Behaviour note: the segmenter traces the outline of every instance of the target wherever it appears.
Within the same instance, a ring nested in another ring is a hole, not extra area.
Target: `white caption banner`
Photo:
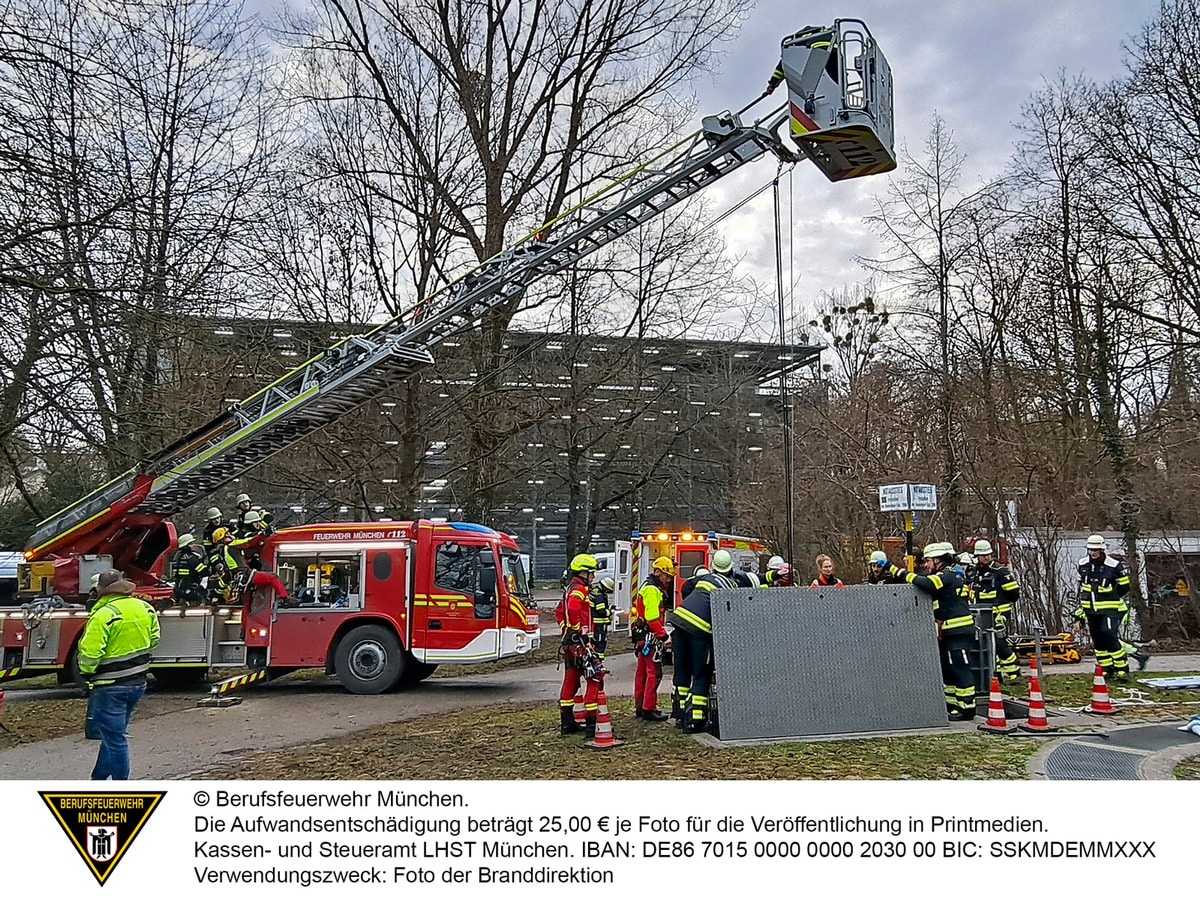
[[[727,897],[752,885],[836,888],[839,896],[877,896],[890,889],[881,878],[930,887],[956,884],[973,896],[997,897],[1069,883],[1112,894],[1186,896],[1194,876],[1197,783],[1139,782],[1130,816],[1131,786],[1125,783],[1001,782],[560,782],[184,782],[112,784],[7,782],[0,785],[5,824],[0,853],[6,896],[77,896],[103,891],[122,897],[285,897],[393,896],[410,889],[422,898],[557,897],[564,886],[627,893],[686,878],[688,897]],[[142,811],[155,792],[166,792],[147,817]],[[131,822],[144,819],[132,839]]]

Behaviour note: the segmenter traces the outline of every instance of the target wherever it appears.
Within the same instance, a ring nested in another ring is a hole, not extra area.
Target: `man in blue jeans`
[[[118,571],[112,570],[101,574],[97,585],[99,597],[91,611],[78,648],[79,669],[90,687],[86,735],[101,741],[96,763],[91,776],[92,780],[127,780],[131,771],[127,731],[134,711],[145,691],[151,656],[160,636],[158,616],[150,604],[132,595],[136,587]]]

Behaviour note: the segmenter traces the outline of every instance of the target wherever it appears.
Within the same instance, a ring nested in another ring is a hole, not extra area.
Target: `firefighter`
[[[249,494],[243,492],[236,496],[235,502],[237,511],[237,521],[234,530],[235,534],[240,533],[245,525],[246,516],[251,512],[253,504],[252,500]]]
[[[593,643],[601,660],[605,659],[606,655],[608,631],[612,621],[612,603],[616,585],[613,577],[605,577],[591,586],[588,596],[588,601],[591,608],[591,614],[593,629]]]
[[[235,538],[227,528],[218,528],[212,533],[213,545],[208,555],[209,591],[215,603],[235,603],[240,592],[238,588],[240,570],[243,566],[235,552],[231,548]]]
[[[785,563],[774,573],[774,577],[766,587],[790,587],[794,585],[794,570],[790,564]]]
[[[1130,611],[1128,607],[1122,619],[1119,638],[1128,658],[1136,659],[1140,671],[1144,670],[1150,658],[1151,654],[1136,643],[1132,643],[1125,638],[1126,629],[1130,620]],[[1125,556],[1120,547],[1113,549],[1110,555],[1124,565]]]
[[[970,651],[975,643],[975,623],[970,610],[960,595],[961,579],[954,570],[955,555],[953,546],[947,542],[935,542],[924,547],[922,564],[923,574],[907,573],[892,564],[887,567],[887,575],[914,585],[919,590],[932,596],[937,625],[945,699],[949,718],[953,721],[966,721],[975,719],[975,681],[970,666]]]
[[[831,557],[825,554],[820,554],[816,559],[816,564],[818,568],[818,576],[810,583],[811,588],[831,587],[840,588],[845,586],[834,573],[834,563]]]
[[[674,663],[672,714],[676,725],[686,733],[699,733],[707,726],[709,693],[714,671],[713,658],[711,612],[711,595],[713,591],[736,588],[731,576],[733,566],[731,554],[725,550],[717,550],[712,559],[714,571],[698,578],[694,590],[667,616],[674,629],[672,640]]]
[[[763,582],[762,586],[768,588],[774,586],[780,570],[786,563],[782,556],[774,555],[768,561],[763,578]]]
[[[594,648],[592,635],[591,608],[588,602],[589,587],[599,566],[595,557],[589,554],[578,554],[571,561],[569,568],[571,579],[556,616],[562,630],[562,650],[565,667],[564,679],[560,693],[560,733],[564,736],[580,732],[573,714],[574,698],[582,680],[587,682],[584,698],[585,712],[585,738],[594,738],[599,706],[599,691],[603,684],[604,668]]]
[[[263,565],[259,551],[265,542],[270,533],[269,526],[262,521],[261,514],[252,509],[244,514],[241,518],[241,523],[234,532],[234,539],[231,548],[240,554],[248,567],[254,570],[261,570]]]
[[[890,575],[888,571],[890,563],[885,552],[881,550],[875,550],[869,556],[867,562],[867,584],[889,584],[904,583],[904,578]]]
[[[173,601],[181,607],[197,607],[207,604],[208,594],[204,580],[208,574],[208,560],[202,544],[191,533],[181,535],[178,541],[179,552],[175,559]]]
[[[1130,577],[1123,564],[1109,555],[1105,538],[1099,534],[1093,534],[1086,541],[1087,556],[1080,560],[1078,568],[1080,580],[1080,607],[1075,614],[1076,618],[1087,622],[1095,652],[1097,664],[1103,667],[1105,676],[1122,681],[1130,679],[1127,653],[1119,637],[1120,627],[1129,611],[1125,597],[1130,588]]]
[[[695,588],[699,579],[705,575],[709,574],[709,569],[705,567],[701,566],[695,569],[693,576],[685,580],[681,586],[681,599],[686,599]]]
[[[204,532],[203,542],[204,546],[210,550],[214,545],[213,535],[216,530],[224,527],[221,510],[216,507],[211,507],[206,512],[206,524]]]
[[[664,626],[668,600],[675,571],[674,563],[669,557],[663,556],[654,560],[649,577],[635,596],[630,614],[630,631],[637,657],[634,688],[635,717],[650,722],[661,722],[669,718],[657,710],[657,691],[662,675],[662,651],[668,636]]]
[[[975,542],[972,572],[972,584],[975,603],[992,607],[993,625],[995,632],[996,671],[1003,682],[1010,684],[1019,683],[1021,675],[1016,653],[1008,636],[1014,606],[1019,598],[1019,584],[1008,568],[995,562],[993,550],[989,541],[979,540]]]

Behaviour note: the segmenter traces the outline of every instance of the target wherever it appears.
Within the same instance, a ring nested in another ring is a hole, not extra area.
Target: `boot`
[[[682,729],[684,734],[695,734],[704,732],[707,724],[707,718],[698,719],[694,718],[688,718],[685,722]]]
[[[582,733],[583,729],[575,722],[572,708],[560,708],[560,736],[567,736]]]
[[[1147,664],[1151,654],[1140,648],[1132,654],[1133,659],[1137,662],[1140,671],[1145,670]]]
[[[590,716],[585,720],[584,733],[585,740],[594,740],[596,733],[596,716]]]
[[[642,711],[640,716],[644,721],[657,723],[666,721],[668,717],[667,715],[657,710],[648,710],[646,711]]]

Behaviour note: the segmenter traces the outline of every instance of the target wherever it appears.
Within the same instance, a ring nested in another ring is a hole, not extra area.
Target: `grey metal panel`
[[[798,588],[721,591],[713,594],[713,625],[721,738],[728,740],[789,737],[941,727],[947,724],[931,599],[907,585],[885,586],[858,585],[837,589]]]
[[[1048,780],[1138,780],[1138,765],[1144,757],[1138,754],[1109,750],[1091,745],[1069,742],[1056,747],[1046,758],[1045,770]]]
[[[172,617],[174,616],[160,616],[160,640],[151,660],[156,663],[169,662],[208,662],[212,638],[213,615]]]

